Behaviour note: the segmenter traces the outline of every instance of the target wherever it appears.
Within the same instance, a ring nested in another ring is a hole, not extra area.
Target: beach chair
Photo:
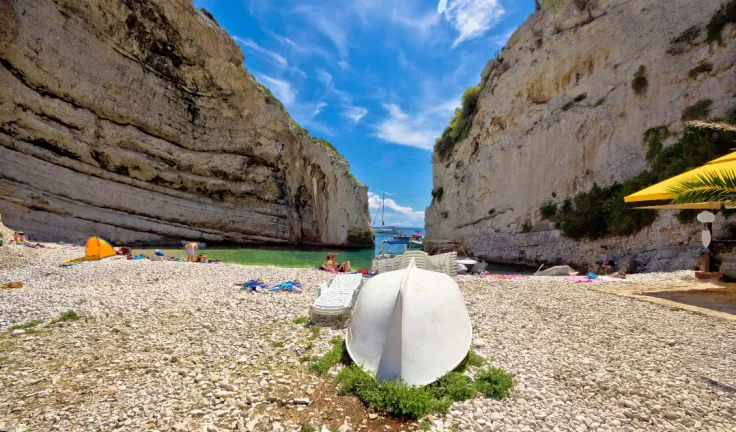
[[[309,313],[310,321],[314,323],[323,322],[328,322],[328,324],[342,324],[347,321],[358,292],[363,283],[363,279],[361,274],[349,274],[345,275],[337,275],[332,281],[328,287],[323,281],[318,290],[318,297],[310,308]]]
[[[427,269],[438,272],[447,274],[452,277],[457,275],[457,252],[451,252],[427,257]]]
[[[400,256],[400,268],[405,270],[409,266],[411,259],[414,259],[416,267],[420,269],[427,269],[427,260],[428,254],[422,251],[408,251]]]
[[[393,258],[378,258],[374,259],[371,268],[371,272],[375,274],[379,274],[400,269],[400,257],[395,257]]]
[[[374,259],[371,269],[372,273],[379,274],[407,268],[412,258],[414,258],[416,263],[416,267],[419,268],[442,273],[447,274],[452,277],[457,276],[457,253],[454,252],[431,256],[422,251],[406,251],[408,252],[394,258]]]

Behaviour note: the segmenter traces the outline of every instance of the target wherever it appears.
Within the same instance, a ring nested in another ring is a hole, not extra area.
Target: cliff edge
[[[328,143],[311,137],[291,119],[282,104],[244,68],[242,51],[214,20],[194,8],[190,0],[60,0],[52,2],[0,0],[0,161],[0,210],[7,225],[30,232],[34,239],[80,241],[93,234],[124,243],[169,243],[184,239],[217,242],[308,243],[330,245],[372,245],[366,188],[349,174],[349,165]]]

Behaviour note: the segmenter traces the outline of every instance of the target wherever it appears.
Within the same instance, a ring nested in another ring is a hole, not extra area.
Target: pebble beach
[[[318,378],[309,371],[302,359],[328,351],[332,337],[344,336],[344,329],[321,328],[318,333],[293,319],[307,315],[319,284],[334,276],[317,270],[224,264],[136,261],[114,258],[68,267],[58,267],[64,260],[84,255],[83,248],[57,246],[53,249],[0,248],[0,282],[23,281],[23,288],[0,290],[0,431],[300,431],[306,423],[336,431],[419,431],[420,423],[388,418],[363,406],[356,398],[336,394],[329,376]],[[576,284],[557,278],[531,277],[503,280],[470,276],[457,276],[474,328],[474,350],[492,364],[513,374],[515,387],[504,401],[478,397],[453,405],[448,415],[429,416],[422,426],[441,431],[736,431],[736,322],[600,291],[587,284]],[[274,283],[300,278],[305,289],[300,293],[265,294],[245,292],[234,284],[260,277]],[[630,275],[627,282],[654,287],[694,282],[692,272]],[[35,320],[41,323],[26,331],[10,331],[9,327]],[[51,323],[69,309],[79,315],[79,319]]]

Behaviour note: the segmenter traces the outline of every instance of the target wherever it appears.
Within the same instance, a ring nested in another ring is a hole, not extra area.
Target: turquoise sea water
[[[205,255],[211,260],[219,259],[225,262],[249,265],[273,265],[281,267],[304,268],[314,268],[322,264],[325,258],[326,252],[334,252],[338,254],[337,261],[341,262],[349,260],[353,269],[369,268],[374,257],[379,253],[381,240],[394,237],[387,234],[377,234],[374,249],[348,249],[312,247],[267,246],[237,247],[216,247],[201,249],[200,253]],[[186,258],[183,248],[179,249],[159,248],[167,256]],[[133,254],[141,254],[152,256],[155,248],[133,249]],[[404,233],[410,234],[418,230],[424,234],[424,229],[418,228],[400,228]],[[395,251],[401,251],[400,246],[393,246]]]

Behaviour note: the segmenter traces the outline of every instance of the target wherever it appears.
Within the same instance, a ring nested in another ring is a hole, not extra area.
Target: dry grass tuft
[[[709,129],[725,131],[736,132],[736,125],[731,124],[723,122],[710,122],[697,120],[685,122],[687,125],[692,127]]]

